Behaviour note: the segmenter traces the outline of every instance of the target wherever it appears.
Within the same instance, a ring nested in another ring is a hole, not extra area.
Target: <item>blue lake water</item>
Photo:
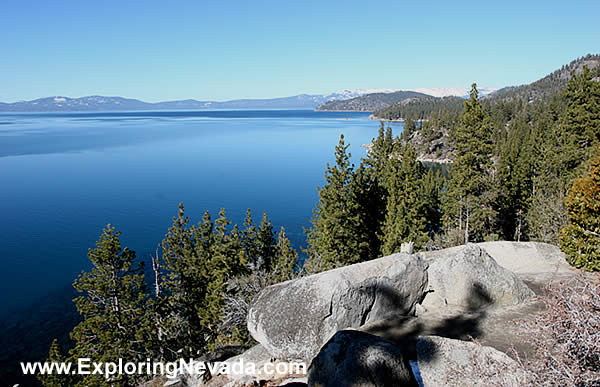
[[[341,134],[345,135],[355,162],[365,155],[363,145],[376,136],[379,123],[368,119],[368,113],[315,112],[306,110],[291,111],[234,111],[0,114],[0,253],[1,267],[0,294],[9,296],[0,298],[0,315],[19,305],[26,305],[54,290],[67,287],[81,270],[89,268],[87,249],[93,246],[105,224],[110,223],[122,232],[122,242],[143,257],[154,252],[171,223],[179,202],[183,202],[188,216],[197,223],[206,209],[216,218],[219,207],[224,207],[230,219],[241,224],[246,208],[251,208],[257,221],[265,210],[277,229],[283,225],[296,248],[304,244],[303,227],[307,227],[318,195],[316,187],[323,184],[326,163],[333,161],[333,152]]]

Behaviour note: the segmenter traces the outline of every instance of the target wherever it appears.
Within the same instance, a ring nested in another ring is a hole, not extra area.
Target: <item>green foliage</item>
[[[278,235],[278,240],[275,249],[275,253],[272,267],[273,267],[272,273],[273,283],[283,282],[294,278],[299,269],[298,266],[298,253],[292,248],[289,240],[286,235],[284,227],[282,227]]]
[[[178,213],[161,244],[162,254],[152,258],[154,274],[154,297],[150,297],[144,278],[142,265],[134,266],[135,253],[127,248],[121,249],[118,232],[109,226],[104,230],[95,249],[90,249],[88,256],[94,266],[91,271],[82,273],[73,285],[84,294],[75,300],[77,308],[84,320],[70,334],[75,343],[68,360],[75,363],[77,358],[88,358],[97,362],[117,362],[121,359],[131,362],[144,362],[148,359],[172,361],[184,357],[195,357],[220,345],[229,344],[247,344],[250,340],[245,324],[247,310],[252,297],[265,286],[298,276],[298,254],[292,247],[282,228],[276,241],[271,223],[265,212],[257,229],[248,210],[243,232],[228,220],[223,209],[219,213],[219,217],[213,222],[209,213],[205,213],[200,223],[192,226],[180,203]],[[101,375],[86,375],[74,380],[41,376],[47,385],[106,385],[111,384],[132,385],[142,381],[142,376],[121,375],[117,379],[108,381]],[[55,340],[50,350],[49,361],[60,361],[64,359]],[[233,311],[231,305],[244,306]]]
[[[153,333],[145,323],[147,303],[147,296],[142,265],[134,266],[135,252],[126,248],[122,249],[119,240],[120,233],[109,225],[104,229],[95,249],[90,249],[88,255],[93,267],[89,272],[82,272],[74,283],[75,289],[84,294],[74,299],[78,311],[84,320],[75,327],[71,335],[76,344],[70,353],[73,364],[79,358],[89,358],[94,362],[116,362],[120,359],[136,362],[143,362],[146,358],[146,342]],[[102,375],[84,375],[76,385],[106,385],[106,381]],[[136,376],[120,375],[112,383],[129,386],[137,381]]]
[[[593,72],[585,65],[581,74],[573,74],[564,93],[567,103],[566,110],[562,124],[564,132],[563,147],[570,157],[569,160],[573,168],[581,164],[590,157],[590,151],[596,146],[600,145],[600,83],[592,79],[598,75],[598,71]]]
[[[258,268],[267,271],[271,271],[272,265],[272,260],[275,255],[275,248],[276,242],[272,224],[268,218],[266,212],[263,212],[263,216],[260,223],[257,235],[258,243],[258,248],[260,256],[259,264]]]
[[[412,120],[420,120],[427,119],[435,112],[439,113],[444,112],[450,115],[455,115],[459,113],[463,110],[463,99],[459,97],[446,97],[440,98],[428,96],[408,99],[374,112],[374,116],[378,119],[389,120],[405,120],[410,118]]]
[[[407,117],[404,123],[404,129],[403,127],[402,137],[404,140],[408,140],[411,136],[417,129],[417,125],[415,121],[410,117]]]
[[[309,260],[307,269],[313,271],[327,270],[361,261],[361,237],[358,233],[360,229],[359,206],[352,194],[352,187],[354,175],[354,167],[350,162],[350,156],[347,152],[348,145],[344,142],[343,134],[335,151],[336,164],[332,166],[328,163],[325,175],[326,185],[318,189],[319,193],[319,201],[313,213],[312,226],[307,236]]]
[[[355,169],[349,164],[346,148],[342,138],[336,149],[336,166],[328,166],[326,177],[328,184],[319,190],[320,198],[308,238],[309,246],[309,260],[306,266],[307,272],[316,272],[371,259],[398,251],[402,243],[412,241],[417,248],[423,248],[430,241],[433,234],[439,231],[441,213],[439,208],[443,179],[440,174],[424,168],[416,158],[416,151],[411,145],[403,146],[398,138],[394,139],[391,128],[386,128],[382,124],[368,151],[368,157],[362,160],[359,168]]]
[[[46,387],[66,387],[71,385],[73,381],[71,375],[63,375],[53,373],[55,374],[38,374],[37,377],[40,382]],[[63,353],[57,339],[54,339],[51,344],[48,357],[45,363],[54,363],[59,364],[67,361],[66,357]]]
[[[208,332],[201,318],[199,309],[204,307],[204,303],[209,284],[206,275],[206,268],[211,256],[211,251],[213,240],[213,225],[208,212],[204,216],[202,225],[198,229],[188,227],[189,218],[185,216],[183,205],[180,204],[177,217],[173,217],[173,223],[162,242],[162,259],[164,263],[160,274],[158,286],[160,290],[156,298],[156,319],[159,331],[159,344],[162,357],[173,360],[180,353],[189,356],[194,355],[206,345],[205,336]]]
[[[386,168],[388,194],[387,201],[385,219],[383,226],[382,245],[382,255],[388,255],[400,251],[400,247],[403,242],[413,241],[417,248],[422,248],[428,239],[427,224],[427,211],[425,198],[422,194],[422,181],[424,170],[420,162],[416,161],[416,153],[410,144],[401,151],[401,161],[394,157],[389,159]]]
[[[429,96],[421,93],[410,91],[397,91],[399,92],[385,93],[373,93],[346,100],[337,100],[329,101],[319,106],[316,110],[327,111],[361,111],[370,112],[381,109],[398,102],[416,98],[424,98]]]
[[[490,120],[478,98],[478,92],[475,84],[473,84],[469,99],[464,102],[465,110],[458,125],[452,132],[453,143],[456,151],[455,158],[450,171],[450,180],[445,199],[445,224],[447,230],[455,228],[464,234],[464,243],[471,241],[481,241],[492,232],[494,213],[492,206],[494,198],[492,175],[492,154],[493,146],[491,136],[491,125]]]
[[[258,229],[257,229],[252,219],[251,212],[249,208],[246,213],[246,218],[244,224],[244,229],[242,232],[242,241],[246,254],[248,262],[248,268],[251,270],[262,270],[269,271],[271,267],[271,260],[274,255],[275,238],[272,225],[267,216],[265,211]]]
[[[527,232],[526,228],[525,215],[533,189],[533,164],[532,145],[535,140],[531,135],[531,127],[526,120],[526,117],[521,116],[510,123],[508,130],[508,136],[501,148],[497,170],[497,188],[498,195],[496,205],[498,212],[498,226],[503,239],[520,241]]]
[[[509,87],[496,91],[491,97],[497,100],[512,101],[519,101],[527,104],[537,102],[544,102],[563,92],[566,87],[569,80],[574,72],[578,73],[582,71],[584,66],[596,66],[600,61],[600,55],[587,55],[577,59],[546,76],[530,84],[516,87]]]
[[[590,172],[584,177],[576,180],[570,189],[566,201],[570,223],[560,231],[560,247],[566,254],[568,261],[575,266],[590,271],[600,271],[600,157],[597,157],[591,164]]]

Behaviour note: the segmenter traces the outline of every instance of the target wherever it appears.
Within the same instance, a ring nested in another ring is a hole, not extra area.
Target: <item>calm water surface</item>
[[[233,222],[242,223],[246,208],[251,208],[257,221],[266,209],[276,229],[284,225],[296,248],[304,243],[303,227],[307,227],[317,198],[316,185],[323,185],[325,165],[333,160],[333,151],[341,133],[345,135],[356,163],[366,154],[362,146],[377,134],[379,124],[368,119],[368,114],[306,111],[233,111],[11,114],[0,114],[0,257],[2,264],[0,294],[11,296],[0,298],[0,315],[19,305],[26,305],[52,291],[69,285],[81,270],[89,268],[87,249],[93,246],[104,226],[109,222],[122,232],[122,244],[137,251],[139,257],[147,256],[155,251],[176,213],[179,201],[183,203],[193,222],[199,221],[204,211],[209,210],[215,219],[219,208],[224,207]]]

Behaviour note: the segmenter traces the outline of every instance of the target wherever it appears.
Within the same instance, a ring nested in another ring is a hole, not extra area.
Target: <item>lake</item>
[[[94,245],[105,225],[109,222],[122,232],[122,244],[131,248],[142,258],[154,253],[176,214],[178,203],[183,202],[192,222],[198,222],[206,209],[216,218],[218,209],[224,207],[232,222],[242,224],[246,208],[251,208],[256,222],[266,210],[277,231],[282,225],[296,248],[304,244],[303,228],[308,226],[318,196],[316,187],[323,184],[326,163],[333,161],[334,148],[343,132],[357,165],[366,152],[362,146],[377,135],[379,123],[368,119],[368,113],[317,112],[305,110],[278,111],[233,111],[0,114],[0,254],[2,265],[0,288],[0,315],[32,303],[49,293],[69,286],[78,273],[90,267],[86,251]]]

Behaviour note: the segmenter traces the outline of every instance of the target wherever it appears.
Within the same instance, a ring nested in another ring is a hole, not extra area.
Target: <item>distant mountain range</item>
[[[191,99],[185,100],[150,103],[135,99],[129,99],[120,97],[90,96],[78,98],[72,98],[60,96],[43,98],[30,101],[25,101],[13,103],[0,103],[0,111],[7,112],[49,112],[72,111],[117,111],[140,110],[196,110],[219,109],[312,109],[328,100],[324,96],[303,94],[297,96],[269,99],[244,99],[221,102],[213,101],[200,101]],[[331,98],[343,98],[345,96],[331,95]]]
[[[351,100],[358,97],[375,94],[371,99],[381,101],[395,100],[396,97],[404,94],[414,96],[426,94],[436,96],[457,95],[462,96],[467,94],[468,89],[452,88],[438,88],[436,89],[418,89],[411,91],[392,89],[350,89],[328,94],[317,94],[313,95],[303,94],[287,97],[267,99],[243,99],[219,102],[215,101],[200,101],[192,99],[152,103],[139,100],[119,97],[95,96],[89,96],[78,98],[71,98],[63,96],[56,96],[12,103],[0,103],[0,112],[23,112],[110,111],[147,110],[198,110],[221,109],[315,109],[328,102]],[[320,109],[323,110],[354,110],[346,108],[338,109]],[[371,111],[376,110],[370,108],[364,111]],[[382,104],[378,104],[376,108],[381,108]]]

